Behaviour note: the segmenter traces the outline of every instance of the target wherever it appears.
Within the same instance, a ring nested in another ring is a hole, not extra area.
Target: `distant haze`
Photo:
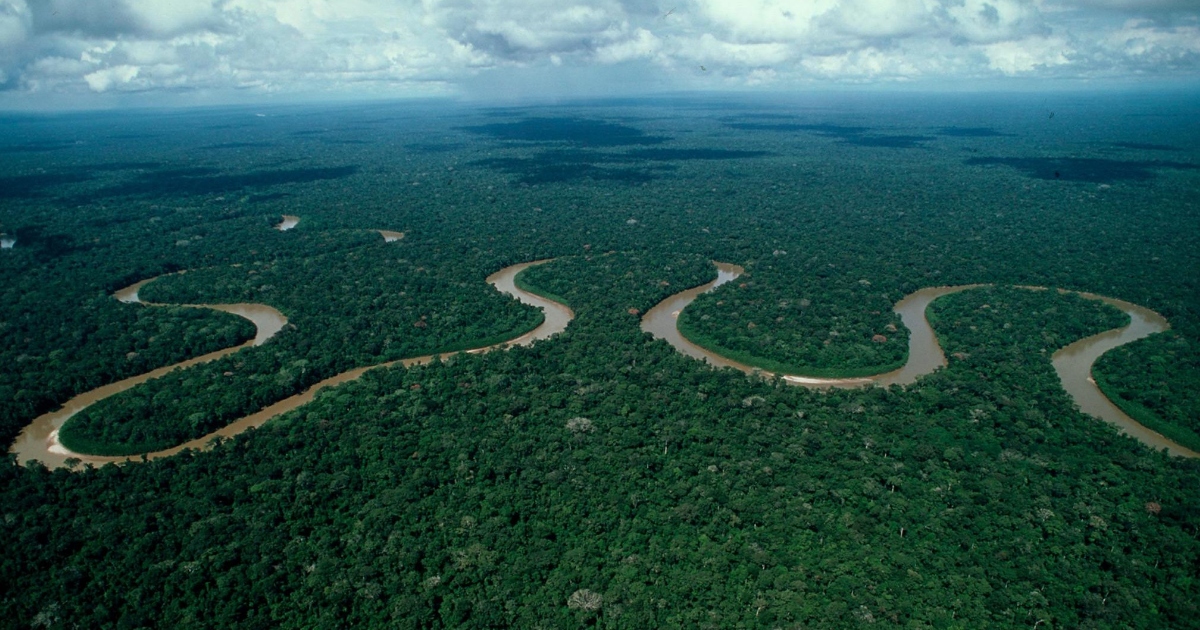
[[[850,85],[1042,89],[1076,85],[1193,83],[1200,79],[1200,4],[1195,0],[580,0],[109,0],[0,0],[0,108],[72,108],[330,98],[388,98],[450,95],[479,99],[588,96],[690,90],[803,90]]]

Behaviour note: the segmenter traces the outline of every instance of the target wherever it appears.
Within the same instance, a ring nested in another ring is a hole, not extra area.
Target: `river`
[[[276,230],[283,231],[287,231],[296,227],[301,219],[297,216],[291,215],[282,215],[282,221],[274,227]]]
[[[386,230],[376,230],[381,234],[385,240],[385,242],[393,242],[404,238],[405,234],[401,232]]]
[[[1166,448],[1172,455],[1194,458],[1200,457],[1200,453],[1179,444],[1139,423],[1119,408],[1102,393],[1092,377],[1092,366],[1099,357],[1111,349],[1168,329],[1169,325],[1166,319],[1154,311],[1123,300],[1087,293],[1078,293],[1083,297],[1103,301],[1121,310],[1131,317],[1130,323],[1124,327],[1107,331],[1079,340],[1060,349],[1052,355],[1052,362],[1064,388],[1074,399],[1082,411],[1111,423],[1124,433],[1158,449]]]
[[[51,468],[63,466],[69,458],[84,464],[98,465],[157,458],[173,455],[185,449],[206,449],[214,438],[229,438],[250,428],[260,426],[268,420],[310,402],[320,389],[354,380],[370,370],[399,364],[408,367],[433,361],[434,354],[353,369],[316,383],[303,392],[277,402],[253,414],[240,419],[212,433],[172,448],[143,455],[111,457],[89,455],[71,452],[57,440],[58,430],[70,417],[93,403],[178,369],[211,361],[253,345],[260,345],[280,331],[287,322],[286,317],[274,308],[259,304],[191,304],[182,306],[220,310],[245,317],[255,324],[258,331],[254,339],[241,345],[224,349],[107,385],[76,396],[65,403],[61,409],[39,416],[24,428],[10,449],[17,457],[19,463],[36,460]],[[515,276],[528,267],[549,262],[542,260],[509,266],[489,276],[486,281],[500,291],[513,296],[523,303],[543,309],[545,320],[533,330],[504,343],[472,349],[466,352],[479,353],[516,345],[527,345],[563,331],[574,316],[573,311],[565,305],[525,292],[515,286]],[[127,303],[141,303],[137,292],[154,278],[138,282],[114,293],[114,298]],[[155,306],[160,304],[142,303]]]
[[[986,285],[971,285],[924,288],[905,297],[893,307],[910,332],[908,361],[898,370],[859,378],[824,378],[772,373],[729,359],[690,342],[677,329],[678,314],[700,295],[739,277],[745,271],[737,265],[716,262],[718,277],[714,281],[670,296],[648,311],[642,319],[642,329],[664,340],[684,354],[719,367],[730,367],[749,373],[780,377],[786,383],[813,388],[906,385],[948,363],[925,313],[929,304],[938,297]],[[1175,456],[1200,457],[1199,453],[1178,444],[1136,422],[1105,397],[1090,375],[1093,364],[1105,351],[1167,329],[1167,321],[1153,311],[1125,301],[1081,292],[1082,297],[1104,301],[1131,315],[1131,324],[1077,341],[1057,351],[1051,359],[1064,387],[1084,412],[1113,424],[1125,433],[1153,447],[1166,449]],[[256,336],[251,341],[113,383],[79,395],[66,402],[61,409],[36,418],[22,432],[10,449],[21,463],[34,459],[50,467],[62,466],[69,458],[96,465],[141,459],[143,455],[118,457],[93,456],[69,452],[57,439],[58,430],[68,418],[93,403],[174,370],[211,361],[248,347],[263,344],[286,326],[288,318],[274,308],[260,304],[188,304],[179,306],[214,309],[241,316],[256,324]],[[206,448],[215,437],[231,437],[310,402],[321,389],[357,379],[367,371],[399,364],[408,367],[433,361],[434,354],[353,369],[320,382],[301,393],[275,403],[210,434],[166,450],[145,454],[150,459],[172,455],[182,450]],[[521,290],[515,284],[515,276],[528,267],[549,262],[542,260],[511,265],[489,276],[486,281],[500,291],[543,311],[546,320],[532,331],[503,343],[466,351],[474,354],[532,342],[563,332],[575,314],[567,306]],[[114,292],[114,297],[122,302],[164,306],[140,301],[138,290],[156,278],[151,278]],[[404,235],[379,231],[390,242]]]
[[[720,367],[728,367],[769,377],[776,376],[790,384],[814,388],[907,385],[947,364],[944,353],[926,317],[926,309],[931,302],[942,296],[983,286],[979,284],[924,288],[906,296],[895,305],[894,309],[910,332],[908,358],[904,366],[896,370],[871,376],[855,378],[820,378],[798,375],[776,374],[729,359],[695,344],[683,337],[677,326],[678,315],[700,295],[737,278],[745,271],[740,266],[717,262],[718,278],[711,282],[670,296],[648,311],[642,321],[642,329],[666,341],[682,353]],[[1199,453],[1176,443],[1139,423],[1122,411],[1100,391],[1091,376],[1092,365],[1104,352],[1169,328],[1165,318],[1149,309],[1117,299],[1081,292],[1082,297],[1103,301],[1127,313],[1132,318],[1129,325],[1077,341],[1057,351],[1051,359],[1064,387],[1082,411],[1116,426],[1119,430],[1156,449],[1166,448],[1173,456],[1200,457]],[[1041,287],[1020,287],[1037,290],[1045,290]]]

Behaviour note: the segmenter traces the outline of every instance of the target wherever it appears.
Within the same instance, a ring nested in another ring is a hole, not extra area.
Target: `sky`
[[[38,109],[362,98],[454,97],[479,100],[527,100],[692,91],[795,91],[856,86],[881,87],[1024,89],[1141,84],[1167,85],[1200,83],[1200,0],[0,0],[0,108]]]

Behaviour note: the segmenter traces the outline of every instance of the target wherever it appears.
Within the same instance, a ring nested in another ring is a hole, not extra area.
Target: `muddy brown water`
[[[851,388],[872,384],[887,385],[912,383],[920,376],[946,365],[946,359],[937,340],[924,315],[926,306],[936,298],[977,286],[933,287],[920,290],[902,299],[894,308],[910,331],[908,363],[896,370],[872,376],[852,378],[823,378],[792,374],[775,374],[725,357],[692,343],[679,332],[677,322],[680,312],[694,301],[698,296],[739,277],[745,271],[740,266],[725,263],[717,263],[718,277],[715,281],[673,295],[648,311],[642,321],[642,329],[658,338],[664,339],[682,353],[720,367],[731,367],[747,373],[757,373],[766,376],[778,376],[789,383],[814,388],[840,387]]]
[[[1169,329],[1167,320],[1154,311],[1123,300],[1081,292],[1081,296],[1107,303],[1130,315],[1131,322],[1124,327],[1107,331],[1079,340],[1060,349],[1052,355],[1052,362],[1064,388],[1074,399],[1082,411],[1113,424],[1122,432],[1156,449],[1166,448],[1172,455],[1195,458],[1200,457],[1200,453],[1179,444],[1141,424],[1125,413],[1103,394],[1092,377],[1092,367],[1097,359],[1106,352],[1117,347]]]
[[[386,230],[377,230],[383,237],[386,242],[393,242],[404,238],[405,234],[401,232]]]
[[[282,215],[282,222],[278,224],[274,228],[280,231],[285,231],[290,230],[296,227],[301,219],[297,216],[291,215]]]
[[[207,305],[196,304],[187,306],[220,310],[245,317],[255,323],[258,330],[255,339],[241,345],[224,349],[101,387],[72,398],[60,409],[36,418],[21,433],[10,449],[22,464],[34,459],[51,468],[63,466],[68,459],[78,460],[82,464],[98,465],[160,458],[176,454],[185,449],[205,449],[216,439],[232,437],[250,428],[260,426],[268,420],[310,402],[320,390],[356,379],[369,370],[399,365],[406,367],[428,363],[437,355],[417,357],[354,369],[318,382],[300,394],[284,399],[209,434],[172,448],[141,455],[112,457],[88,455],[69,451],[57,439],[58,430],[67,419],[93,403],[175,370],[211,361],[254,345],[260,345],[277,333],[287,322],[286,317],[274,308],[258,304],[229,304]],[[509,266],[489,276],[486,281],[502,292],[513,296],[521,302],[543,309],[545,321],[532,331],[504,343],[467,350],[471,353],[480,353],[516,345],[528,345],[537,340],[547,338],[564,330],[575,314],[567,306],[526,292],[516,287],[514,277],[528,267],[549,262],[542,260]],[[129,303],[142,303],[138,296],[139,289],[155,279],[142,280],[113,294],[116,299]]]
[[[789,384],[815,388],[852,388],[870,385],[907,385],[947,364],[944,353],[926,317],[926,309],[930,303],[942,296],[984,286],[980,284],[924,288],[906,296],[893,307],[910,332],[908,361],[895,371],[859,378],[821,378],[769,372],[732,360],[692,343],[679,332],[677,322],[679,314],[699,296],[740,276],[744,271],[740,266],[716,262],[718,277],[715,281],[672,295],[648,311],[642,321],[642,329],[666,341],[685,355],[705,361],[717,367],[730,367],[745,372],[780,378]],[[1132,317],[1129,325],[1077,341],[1057,351],[1051,359],[1064,387],[1082,411],[1116,426],[1119,430],[1156,449],[1166,448],[1173,456],[1200,457],[1199,453],[1178,444],[1139,423],[1123,412],[1100,391],[1091,376],[1092,365],[1101,355],[1111,349],[1169,328],[1165,318],[1149,309],[1124,301],[1079,291],[1084,298],[1099,300],[1116,307]],[[1046,290],[1042,287],[1019,287],[1034,290]]]
[[[89,405],[170,371],[211,361],[253,345],[261,345],[281,330],[288,319],[272,306],[247,304],[190,304],[181,306],[219,310],[245,317],[255,324],[257,331],[254,340],[101,387],[72,398],[60,409],[37,418],[23,430],[11,449],[22,463],[35,459],[50,467],[63,466],[68,458],[96,465],[165,457],[187,449],[206,449],[216,437],[231,437],[310,402],[320,390],[356,379],[369,370],[399,365],[407,367],[432,362],[434,354],[349,370],[320,382],[300,394],[289,397],[210,434],[167,450],[127,457],[92,456],[70,452],[57,441],[57,431],[67,419]],[[984,285],[925,288],[908,295],[894,307],[910,331],[908,362],[898,370],[867,377],[834,379],[770,373],[726,358],[690,342],[680,334],[677,325],[678,314],[700,295],[739,277],[745,271],[737,265],[717,262],[718,278],[712,282],[674,294],[647,312],[642,321],[642,329],[667,341],[680,352],[719,367],[730,367],[749,373],[779,377],[790,384],[814,388],[907,384],[946,365],[946,358],[925,315],[926,307],[938,297]],[[1199,453],[1178,444],[1136,422],[1105,397],[1090,375],[1094,362],[1106,351],[1169,328],[1166,320],[1153,311],[1125,301],[1081,292],[1082,297],[1099,300],[1117,307],[1131,317],[1131,324],[1077,341],[1057,351],[1051,359],[1064,387],[1084,412],[1115,425],[1121,431],[1153,447],[1166,449],[1175,456],[1200,457]],[[563,331],[575,315],[567,306],[518,289],[513,280],[523,269],[549,261],[543,260],[511,265],[486,278],[488,283],[522,302],[542,309],[546,320],[533,331],[504,343],[466,351],[476,353],[531,343]],[[123,302],[161,306],[140,301],[138,293],[153,277],[115,292],[114,297]],[[402,233],[379,231],[388,242],[404,237]]]

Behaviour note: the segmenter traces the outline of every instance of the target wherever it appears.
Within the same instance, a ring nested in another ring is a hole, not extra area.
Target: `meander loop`
[[[174,370],[212,361],[254,345],[261,345],[280,331],[287,323],[287,318],[275,308],[259,304],[187,304],[182,306],[220,310],[247,318],[257,327],[257,334],[251,341],[132,377],[83,393],[69,400],[58,410],[35,418],[21,433],[10,449],[21,464],[34,459],[52,468],[64,465],[69,458],[83,464],[121,463],[170,456],[187,449],[204,449],[209,447],[215,438],[227,438],[261,425],[270,419],[308,403],[324,388],[355,380],[367,371],[398,365],[407,367],[429,363],[438,355],[426,355],[352,369],[316,383],[301,393],[284,399],[211,433],[168,449],[130,456],[99,456],[71,452],[57,440],[58,429],[72,416],[92,404],[154,378],[160,377]],[[546,263],[549,259],[511,265],[489,276],[486,281],[500,291],[513,296],[521,302],[544,310],[544,322],[534,329],[508,341],[464,351],[470,353],[479,353],[520,345],[528,345],[537,340],[547,338],[564,330],[574,316],[573,311],[565,305],[526,292],[516,287],[514,277],[528,267]],[[114,297],[124,302],[158,306],[164,305],[140,302],[137,291],[157,277],[141,281],[114,293]],[[389,243],[402,237],[402,233],[378,230]]]
[[[141,455],[110,457],[72,453],[57,441],[57,431],[68,418],[91,404],[176,369],[207,362],[253,345],[261,345],[288,323],[280,311],[261,304],[191,304],[182,306],[223,310],[252,320],[258,332],[251,341],[113,383],[72,398],[57,411],[42,415],[25,428],[11,448],[21,463],[34,459],[50,467],[62,466],[68,458],[95,465],[171,456],[183,450],[207,448],[215,438],[233,436],[310,402],[322,388],[354,380],[369,370],[397,365],[408,367],[431,362],[436,355],[422,356],[353,369],[320,382],[302,392],[238,420],[217,431],[169,449]],[[969,285],[924,288],[909,295],[896,304],[895,309],[910,332],[908,361],[897,370],[866,377],[836,379],[772,373],[734,361],[690,342],[677,329],[678,314],[698,296],[738,277],[745,271],[736,265],[717,263],[717,280],[670,296],[648,311],[642,321],[642,329],[665,340],[682,353],[720,367],[729,367],[767,377],[777,376],[789,384],[815,388],[839,387],[848,388],[870,385],[912,384],[918,378],[948,364],[925,314],[926,306],[940,296],[987,285]],[[1052,360],[1064,387],[1083,411],[1116,425],[1121,431],[1155,448],[1166,448],[1173,456],[1200,457],[1199,453],[1178,444],[1136,422],[1105,397],[1090,376],[1094,361],[1108,350],[1169,328],[1166,320],[1154,312],[1128,302],[1077,291],[1084,298],[1105,301],[1131,316],[1131,324],[1074,342],[1054,354]],[[515,286],[514,277],[526,268],[549,261],[541,260],[509,266],[488,277],[487,282],[524,303],[543,309],[546,321],[531,332],[503,343],[466,351],[476,353],[528,344],[563,331],[575,314],[568,306],[524,291]],[[137,292],[155,278],[141,281],[113,294],[123,302],[140,303]],[[378,230],[388,243],[403,237],[402,233]]]
[[[871,376],[852,378],[820,378],[789,374],[776,374],[729,359],[694,343],[684,337],[677,327],[679,314],[699,296],[739,277],[745,270],[737,265],[715,262],[719,277],[711,282],[670,296],[648,311],[642,319],[642,329],[666,341],[682,353],[720,367],[730,367],[751,374],[779,378],[788,384],[814,388],[853,388],[871,385],[908,385],[948,363],[925,313],[927,306],[941,296],[990,285],[979,284],[924,288],[906,296],[895,305],[894,309],[910,332],[907,363],[899,369]],[[1055,352],[1052,361],[1064,388],[1083,412],[1113,424],[1122,432],[1156,449],[1166,448],[1172,455],[1194,458],[1200,457],[1200,453],[1183,446],[1142,425],[1122,411],[1101,392],[1091,376],[1092,366],[1099,356],[1111,349],[1168,329],[1169,325],[1161,315],[1143,307],[1125,301],[1089,293],[1059,290],[1110,304],[1128,314],[1132,320],[1129,325],[1079,340]],[[1031,290],[1046,290],[1042,287],[1018,287]]]

